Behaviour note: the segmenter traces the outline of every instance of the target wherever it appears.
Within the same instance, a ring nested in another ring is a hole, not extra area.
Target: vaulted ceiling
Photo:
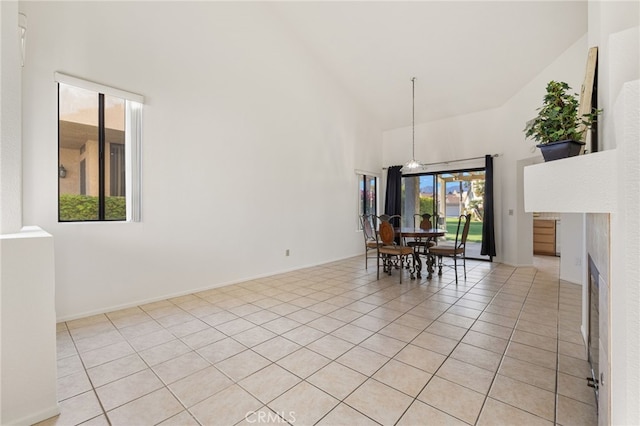
[[[420,123],[497,107],[503,104],[587,31],[587,3],[583,1],[464,1],[372,2],[364,1],[348,2],[274,2],[269,4],[285,26],[289,27],[328,73],[378,119],[384,130],[411,125],[411,77],[416,77],[416,123]]]

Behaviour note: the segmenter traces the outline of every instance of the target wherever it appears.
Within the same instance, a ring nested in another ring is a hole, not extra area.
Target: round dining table
[[[436,238],[446,235],[447,230],[436,228],[424,229],[417,227],[401,227],[399,228],[395,228],[395,232],[402,238],[414,238],[423,241],[435,241]],[[435,256],[429,254],[428,248],[425,252],[427,271],[427,279],[432,279],[435,262]],[[416,268],[416,274],[418,278],[421,278],[421,274],[422,264],[419,251],[414,250],[414,257]]]

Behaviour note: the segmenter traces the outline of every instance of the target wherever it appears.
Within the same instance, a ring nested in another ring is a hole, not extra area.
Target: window
[[[139,163],[140,121],[143,98],[137,95],[61,74],[55,74],[58,85],[58,217],[60,222],[97,221],[139,221],[140,192]]]
[[[377,177],[375,176],[358,173],[358,178],[359,208],[358,215],[359,217],[365,214],[370,214],[377,215]],[[361,229],[361,225],[359,225],[359,229]],[[359,219],[358,222],[360,224]]]

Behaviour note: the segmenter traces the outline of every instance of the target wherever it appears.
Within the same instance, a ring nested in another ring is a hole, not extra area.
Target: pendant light
[[[412,85],[412,159],[404,165],[403,169],[409,170],[413,170],[422,166],[415,158],[415,83],[416,77],[411,77]]]

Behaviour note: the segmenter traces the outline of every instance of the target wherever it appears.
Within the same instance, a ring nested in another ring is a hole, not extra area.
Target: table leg
[[[427,279],[431,280],[433,275],[435,262],[436,262],[435,257],[429,253],[426,254],[427,259],[426,260],[427,270],[428,274]]]
[[[413,253],[414,258],[415,270],[417,278],[419,279],[422,277],[421,272],[422,268],[422,264],[418,251],[414,249],[414,255]]]

